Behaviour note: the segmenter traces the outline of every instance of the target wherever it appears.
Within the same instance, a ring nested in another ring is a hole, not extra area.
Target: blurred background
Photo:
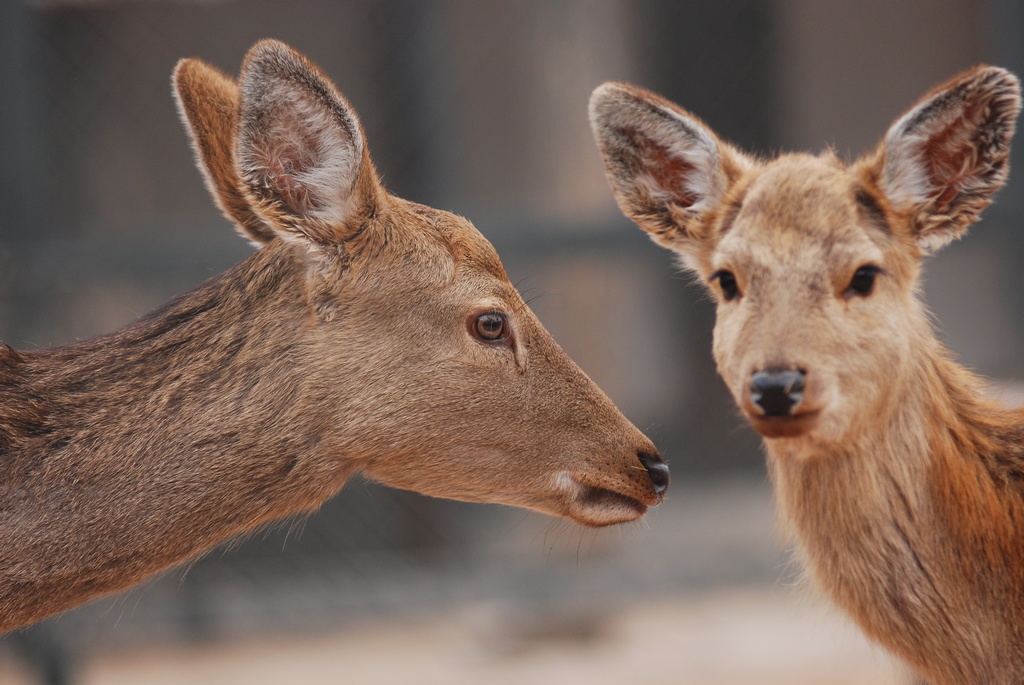
[[[673,467],[672,497],[639,524],[594,532],[502,507],[449,503],[354,481],[314,516],[281,524],[222,548],[135,590],[0,638],[0,683],[444,682],[857,683],[907,682],[896,668],[802,586],[777,528],[758,440],[738,416],[710,360],[713,309],[703,294],[615,207],[585,115],[589,93],[604,80],[625,80],[653,89],[701,116],[722,136],[757,154],[832,146],[849,158],[874,146],[891,121],[929,88],[977,62],[992,62],[1024,73],[1024,6],[1017,0],[723,0],[700,2],[673,0],[210,0],[204,1],[2,0],[0,12],[0,339],[20,348],[51,346],[113,330],[238,261],[252,250],[215,210],[203,187],[170,95],[169,75],[177,59],[195,55],[235,74],[246,49],[260,37],[277,37],[309,56],[338,84],[362,117],[374,159],[392,193],[469,217],[501,253],[510,276],[561,345],[662,449]],[[925,289],[944,336],[966,364],[1009,385],[1024,377],[1024,174],[1017,172],[971,237],[930,260]],[[1024,170],[1018,143],[1014,165]]]

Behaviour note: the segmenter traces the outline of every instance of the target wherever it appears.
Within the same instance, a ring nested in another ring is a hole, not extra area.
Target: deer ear
[[[1017,77],[1005,70],[994,67],[978,67],[957,77],[930,93],[891,126],[880,146],[876,171],[881,189],[895,210],[909,213],[917,244],[926,253],[935,251],[961,235],[979,216],[1005,182],[1009,165],[1009,146],[1020,107],[1020,89]]]
[[[357,116],[332,83],[310,61],[280,42],[266,39],[253,46],[245,58],[240,79],[241,99],[236,165],[250,204],[263,221],[286,239],[303,241],[315,249],[340,243],[357,233],[380,202],[381,190],[364,141],[364,135]]]
[[[701,122],[673,104],[650,92],[626,84],[606,83],[595,89],[590,101],[590,122],[604,160],[610,184],[621,209],[659,244],[684,255],[695,253],[706,236],[703,218],[707,211],[716,208],[742,170],[752,164],[742,154],[722,142]]]
[[[259,246],[275,238],[275,234],[252,210],[243,193],[234,163],[234,150],[238,117],[238,87],[234,80],[208,64],[194,59],[183,59],[176,65],[173,74],[174,93],[179,115],[189,132],[197,164],[203,175],[207,187],[221,211],[243,235]]]

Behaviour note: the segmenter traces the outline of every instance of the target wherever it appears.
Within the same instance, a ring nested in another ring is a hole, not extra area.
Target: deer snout
[[[786,417],[792,415],[794,407],[802,400],[805,386],[806,376],[805,371],[780,368],[770,368],[765,370],[756,372],[752,375],[750,383],[750,399],[763,413],[764,417]]]
[[[670,481],[670,474],[668,465],[658,453],[639,452],[638,455],[639,460],[646,470],[650,478],[654,491],[659,497],[664,495],[668,488]]]

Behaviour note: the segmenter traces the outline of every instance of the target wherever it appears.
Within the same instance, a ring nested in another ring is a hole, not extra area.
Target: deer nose
[[[753,374],[750,385],[751,397],[752,402],[760,408],[766,417],[782,417],[791,415],[793,407],[801,401],[805,384],[805,371],[776,368],[762,371]]]
[[[647,471],[652,483],[655,493],[660,496],[664,494],[668,488],[670,480],[670,475],[668,466],[658,453],[638,452],[638,459]]]

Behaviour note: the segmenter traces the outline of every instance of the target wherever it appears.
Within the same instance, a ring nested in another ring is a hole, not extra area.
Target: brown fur
[[[590,114],[613,188],[622,208],[660,243],[676,251],[717,297],[714,355],[720,372],[742,410],[764,438],[779,505],[811,577],[868,635],[907,661],[934,685],[1020,683],[1024,673],[1024,411],[992,403],[980,380],[952,361],[937,339],[918,295],[921,256],[961,236],[1006,180],[1010,140],[1021,101],[1016,77],[996,67],[978,67],[933,90],[893,125],[876,151],[848,166],[831,155],[785,155],[770,161],[752,159],[720,140],[700,121],[659,97],[628,85],[608,84],[595,91]],[[771,368],[805,371],[806,388],[789,416],[767,416],[751,397],[752,374]],[[869,293],[853,290],[855,275],[864,265],[880,268]],[[737,291],[728,296],[721,280],[731,275]]]
[[[64,347],[20,353],[0,344],[0,631],[9,630],[132,584],[208,549],[219,541],[289,514],[314,510],[358,472],[385,484],[438,496],[527,507],[595,526],[633,520],[662,499],[668,475],[654,447],[561,351],[510,284],[494,250],[468,221],[388,195],[377,181],[355,114],[316,67],[280,43],[265,40],[252,48],[243,67],[240,94],[233,80],[192,59],[175,69],[176,92],[201,166],[222,210],[261,248],[249,259],[119,332]],[[507,334],[490,343],[473,332],[478,316],[504,314]],[[237,162],[262,156],[279,164],[260,168]],[[662,467],[655,482],[643,462]]]
[[[190,132],[190,136],[207,188],[224,215],[236,225],[244,235],[259,246],[275,238],[274,232],[253,212],[238,183],[234,158],[234,141],[237,135],[237,114],[239,106],[238,86],[233,79],[211,66],[198,60],[182,60],[176,67],[174,74],[175,92],[180,111]]]

